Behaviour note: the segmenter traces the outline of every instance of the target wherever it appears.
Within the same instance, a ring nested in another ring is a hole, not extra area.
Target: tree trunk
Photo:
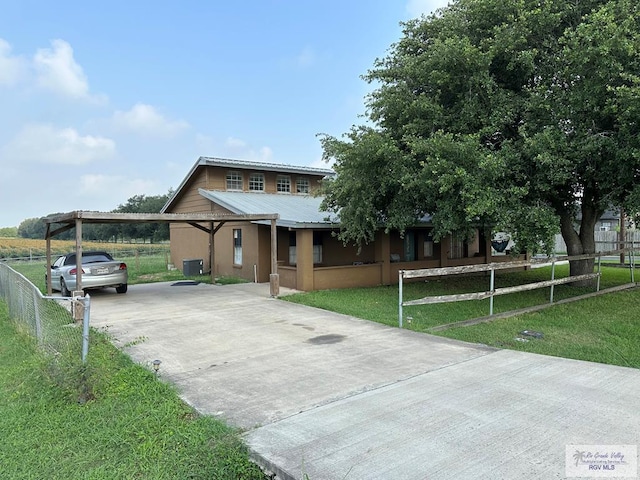
[[[574,225],[574,218],[569,211],[561,213],[561,234],[567,246],[567,252],[569,256],[574,256],[595,253],[595,236],[594,234],[595,224],[599,216],[595,209],[583,204],[582,209],[582,219],[580,225],[580,233],[576,232]],[[593,273],[595,260],[596,259],[574,260],[570,261],[570,276],[576,276],[586,274]],[[590,286],[593,280],[581,280],[570,284],[574,286]]]

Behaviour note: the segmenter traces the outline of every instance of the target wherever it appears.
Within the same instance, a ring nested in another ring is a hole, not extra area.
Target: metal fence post
[[[39,292],[35,289],[33,289],[34,318],[35,326],[35,332],[38,343],[41,344],[43,343],[43,335],[41,323],[39,304]]]
[[[399,328],[403,328],[403,318],[402,320],[403,314],[403,271],[399,269],[399,319],[398,317],[399,323]]]
[[[634,273],[635,267],[635,260],[634,245],[634,241],[633,238],[631,242],[630,257],[630,262],[631,278],[631,282],[635,284],[635,271]]]
[[[553,262],[552,260],[551,281],[555,280],[555,271],[556,259],[554,258]],[[553,303],[554,297],[554,284],[552,284],[550,288],[550,303]]]
[[[493,315],[494,305],[494,300],[495,278],[495,269],[493,268],[491,269],[490,280],[490,316]]]
[[[90,312],[90,296],[87,294],[83,299],[84,308],[83,323],[82,346],[82,363],[86,364],[88,354],[89,344],[89,334]]]

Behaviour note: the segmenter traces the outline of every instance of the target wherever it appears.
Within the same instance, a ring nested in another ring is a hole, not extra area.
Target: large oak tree
[[[640,10],[636,0],[458,0],[436,14],[403,23],[403,35],[363,78],[376,87],[367,98],[366,124],[353,127],[343,138],[321,137],[325,157],[334,159],[337,177],[325,185],[325,209],[340,212],[342,240],[362,244],[371,241],[379,226],[404,231],[425,214],[432,214],[436,238],[454,232],[468,232],[477,227],[510,232],[521,251],[551,251],[553,235],[561,231],[571,256],[595,252],[594,225],[605,208],[624,207],[627,212],[640,212]],[[586,273],[594,264],[583,261],[571,263],[571,275]]]

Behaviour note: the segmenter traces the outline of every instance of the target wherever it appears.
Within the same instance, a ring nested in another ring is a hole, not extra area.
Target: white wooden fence
[[[550,287],[550,305],[554,300],[554,285],[576,282],[596,278],[596,291],[600,291],[600,260],[603,255],[618,255],[622,253],[629,255],[630,263],[631,283],[635,284],[634,272],[635,268],[634,249],[628,248],[622,250],[613,250],[596,254],[588,254],[570,257],[566,256],[534,259],[522,261],[503,262],[475,265],[399,271],[399,302],[398,319],[399,327],[403,328],[403,306],[410,306],[474,300],[490,299],[490,309],[489,316],[493,315],[494,296]],[[419,299],[404,301],[403,296],[403,284],[405,279],[411,279],[484,272],[490,271],[490,290],[482,292],[476,292],[460,294],[429,296]],[[552,265],[550,280],[529,283],[511,287],[495,288],[495,271],[500,270],[530,267],[536,265]],[[597,259],[597,272],[557,279],[555,277],[555,263],[585,259]]]
[[[616,250],[620,247],[620,243],[619,232],[613,231],[595,231],[596,250],[600,252],[604,252]],[[627,246],[631,245],[640,246],[640,230],[626,230],[625,241]],[[566,254],[567,252],[567,247],[565,242],[561,235],[557,234],[555,238],[555,253]]]

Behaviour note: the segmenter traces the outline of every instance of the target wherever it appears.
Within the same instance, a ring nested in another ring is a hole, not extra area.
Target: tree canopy
[[[376,87],[367,98],[366,125],[354,126],[341,138],[322,136],[325,159],[335,159],[336,178],[325,185],[324,209],[340,213],[343,241],[359,243],[370,242],[379,226],[404,231],[426,214],[431,214],[436,238],[455,232],[462,233],[477,227],[509,232],[522,251],[551,251],[553,236],[560,230],[572,255],[595,252],[593,228],[600,215],[609,207],[624,207],[627,212],[640,212],[640,8],[635,0],[551,0],[543,2],[528,0],[458,0],[435,14],[403,23],[403,35],[363,78]]]
[[[165,223],[158,224],[146,223],[129,223],[125,224],[86,224],[83,228],[83,237],[88,240],[103,241],[124,241],[140,240],[154,242],[169,240],[169,226]],[[136,195],[128,199],[126,203],[118,206],[112,213],[158,213],[174,192],[171,189],[167,194],[154,196]],[[46,227],[42,217],[25,219],[20,224],[17,230],[19,236],[25,238],[35,238],[40,239],[44,238]],[[67,240],[75,239],[75,228],[57,235],[56,239]]]

